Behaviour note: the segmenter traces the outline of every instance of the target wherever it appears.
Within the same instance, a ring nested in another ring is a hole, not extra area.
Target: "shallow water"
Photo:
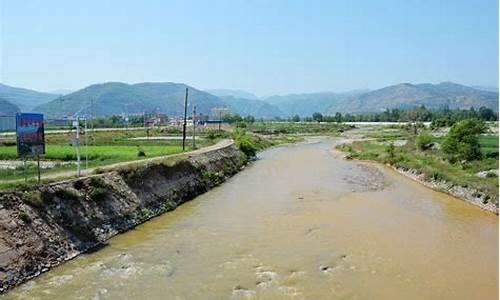
[[[167,213],[110,240],[108,246],[94,253],[83,255],[13,290],[0,299],[292,299],[498,299],[498,217],[450,196],[432,191],[381,166],[340,160],[331,153],[335,140],[323,140],[313,143],[282,147],[263,152],[258,161],[222,185],[171,212]]]

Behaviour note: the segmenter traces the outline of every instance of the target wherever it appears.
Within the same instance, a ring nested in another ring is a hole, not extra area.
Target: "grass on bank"
[[[426,178],[437,180],[444,180],[456,185],[475,188],[485,194],[488,201],[498,203],[498,193],[499,189],[497,176],[493,175],[482,178],[476,175],[478,172],[498,169],[499,165],[498,160],[498,135],[480,136],[481,151],[485,154],[483,159],[473,161],[466,163],[450,163],[446,158],[443,152],[438,149],[433,149],[425,151],[421,151],[416,148],[414,139],[409,139],[405,146],[397,147],[371,141],[358,141],[351,144],[339,145],[337,148],[347,153],[348,158],[364,160],[370,160],[385,163],[390,163],[396,167],[400,168],[415,169],[425,174]],[[494,155],[487,155],[491,153]]]

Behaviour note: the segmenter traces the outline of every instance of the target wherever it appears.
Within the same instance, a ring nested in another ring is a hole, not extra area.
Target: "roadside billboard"
[[[16,131],[17,153],[19,157],[31,156],[35,156],[45,154],[44,125],[43,114],[26,113],[16,113]]]

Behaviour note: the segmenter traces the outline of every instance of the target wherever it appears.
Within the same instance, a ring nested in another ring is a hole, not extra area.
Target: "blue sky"
[[[2,4],[1,12],[0,81],[7,84],[47,91],[58,89],[78,89],[93,83],[109,81],[139,82],[148,81],[166,81],[183,82],[199,88],[234,88],[243,89],[262,95],[320,91],[341,91],[363,88],[376,88],[403,82],[431,82],[452,81],[465,84],[498,85],[498,2],[493,0],[485,1],[388,1],[307,1],[279,0],[175,1],[155,0],[133,1],[64,1],[0,0]]]

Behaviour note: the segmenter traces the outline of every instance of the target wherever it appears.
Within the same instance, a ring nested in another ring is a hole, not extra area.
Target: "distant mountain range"
[[[222,101],[234,112],[242,116],[252,115],[259,118],[263,118],[270,119],[276,117],[286,117],[286,115],[277,107],[267,102],[262,100],[239,98],[230,96],[226,97],[221,97]]]
[[[10,102],[14,104],[24,111],[28,111],[39,105],[50,101],[58,97],[58,95],[49,93],[45,93],[27,89],[8,86],[0,83],[0,98]]]
[[[0,116],[10,116],[14,115],[18,112],[20,112],[20,111],[19,107],[12,103],[4,99],[1,99],[0,97]]]
[[[475,89],[470,87],[449,82],[445,82],[437,84],[414,84],[404,83],[383,88],[359,95],[349,100],[341,102],[329,108],[328,112],[333,113],[337,111],[354,113],[373,112],[396,108],[403,109],[424,105],[428,108],[437,109],[447,107],[451,109],[468,109],[471,107],[477,108],[484,106],[497,110],[499,102],[498,93]]]
[[[209,114],[212,108],[225,106],[225,104],[220,98],[199,90],[180,83],[147,83],[129,84],[117,82],[108,82],[110,83],[95,84],[78,91],[65,95],[35,108],[34,111],[41,112],[50,117],[57,117],[77,113],[84,114],[91,109],[95,115],[106,115],[133,114],[145,112],[161,112],[174,116],[182,115],[184,111],[184,105],[185,89],[189,87],[189,101],[190,105],[189,114],[195,104],[199,113]]]
[[[258,100],[259,100],[259,97],[249,92],[243,90],[233,89],[209,89],[204,91],[206,92],[219,97],[230,97],[243,99]]]
[[[59,95],[0,85],[0,114],[12,113],[16,107],[23,111],[43,112],[48,117],[59,117],[76,113],[84,114],[92,109],[95,115],[101,116],[150,112],[162,112],[172,116],[182,116],[185,88],[189,88],[189,115],[192,110],[192,105],[196,105],[199,113],[208,114],[216,107],[229,107],[232,111],[241,115],[252,115],[258,118],[289,117],[297,114],[303,117],[319,111],[324,114],[378,112],[387,109],[406,109],[422,105],[434,109],[448,107],[452,109],[466,109],[485,106],[498,111],[499,96],[497,92],[487,90],[484,87],[480,89],[449,82],[434,84],[427,83],[419,84],[404,83],[373,90],[358,90],[340,93],[329,92],[273,96],[261,99],[250,93],[240,90],[219,89],[202,91],[184,84],[170,82],[129,84],[118,82],[99,83],[65,95]]]
[[[499,88],[494,86],[485,86],[475,85],[470,87],[480,90],[492,92],[497,93],[499,93]]]
[[[320,93],[296,94],[281,96],[271,96],[263,100],[275,106],[286,116],[291,116],[295,115],[304,116],[310,116],[315,112],[327,113],[333,107],[335,107],[341,103],[350,101],[354,99],[354,97],[359,96],[359,94],[353,93],[339,93],[324,92]]]

